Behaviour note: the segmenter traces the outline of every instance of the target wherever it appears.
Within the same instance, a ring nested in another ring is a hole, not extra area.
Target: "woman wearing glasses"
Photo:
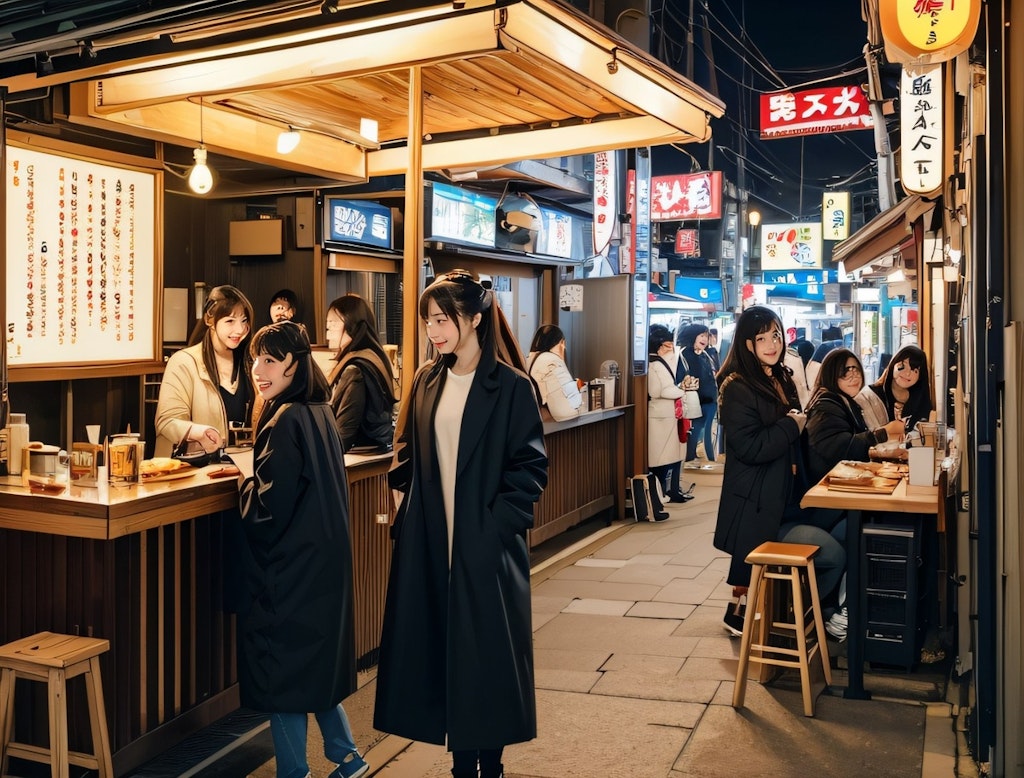
[[[893,420],[902,420],[905,430],[910,431],[920,421],[928,421],[934,409],[933,396],[927,357],[923,350],[916,345],[907,345],[900,349],[888,364],[881,377],[874,383],[863,388],[856,399],[863,411],[866,422],[874,428]]]
[[[863,366],[854,353],[847,348],[836,348],[826,355],[820,369],[817,386],[807,407],[808,467],[811,482],[817,482],[842,460],[867,461],[870,447],[889,440],[897,440],[903,435],[903,421],[895,420],[873,429],[867,424],[855,399],[864,385]],[[845,593],[836,590],[846,566],[845,538],[846,530],[845,511],[820,509],[804,512],[801,527],[782,528],[787,541],[818,545],[821,549],[815,561],[819,592],[827,620],[825,629],[838,640],[845,640],[847,625]]]
[[[542,423],[536,397],[517,344],[491,290],[466,271],[452,271],[436,278],[419,299],[419,314],[438,357],[418,370],[398,421],[389,485],[401,496],[391,532],[394,542],[381,638],[374,717],[374,728],[407,738],[446,746],[452,753],[455,778],[500,778],[503,747],[536,736],[529,557],[525,533],[533,524],[533,508],[547,482],[547,463]]]

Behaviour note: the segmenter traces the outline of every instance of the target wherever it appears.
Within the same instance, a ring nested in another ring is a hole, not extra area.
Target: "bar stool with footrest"
[[[743,708],[749,663],[799,669],[805,715],[811,717],[814,711],[810,672],[812,661],[820,657],[826,685],[832,683],[826,642],[826,635],[816,582],[813,558],[820,549],[816,545],[775,542],[766,542],[754,549],[744,560],[752,566],[732,707]],[[790,581],[791,601],[780,607],[773,607],[772,582],[777,581]],[[805,593],[809,594],[809,604],[805,605]]]
[[[50,764],[52,778],[69,778],[69,763],[96,770],[101,778],[113,778],[113,772],[100,674],[99,655],[109,650],[109,641],[105,639],[42,632],[0,646],[0,775],[7,775],[10,756]],[[49,723],[49,749],[13,741],[15,683],[18,678],[46,683],[48,687]],[[88,703],[93,753],[69,752],[66,680],[84,674]]]

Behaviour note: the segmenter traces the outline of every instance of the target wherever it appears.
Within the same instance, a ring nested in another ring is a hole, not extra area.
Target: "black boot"
[[[647,476],[648,486],[654,521],[663,521],[669,517],[669,513],[665,510],[660,498],[660,492],[657,477],[649,472]]]
[[[631,497],[634,516],[637,522],[648,521],[652,519],[652,511],[647,479],[642,476],[636,476],[631,479],[630,484]]]
[[[480,778],[503,778],[504,775],[503,770],[503,764],[498,764],[496,772],[488,770],[481,769]]]

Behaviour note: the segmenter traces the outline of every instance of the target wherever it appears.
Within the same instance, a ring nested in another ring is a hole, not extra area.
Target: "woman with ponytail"
[[[397,423],[394,460],[388,478],[399,505],[391,530],[394,543],[381,640],[374,728],[415,740],[446,745],[453,754],[453,777],[501,777],[503,746],[532,739],[536,734],[528,547],[525,533],[533,524],[533,508],[547,482],[547,462],[542,423],[532,382],[526,375],[522,354],[491,290],[466,270],[455,270],[437,277],[419,299],[419,313],[437,357],[418,371]]]

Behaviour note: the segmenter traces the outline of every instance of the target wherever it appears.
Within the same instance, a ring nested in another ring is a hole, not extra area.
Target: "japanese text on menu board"
[[[9,365],[78,364],[154,358],[155,174],[110,166],[64,156],[9,146],[7,157],[7,240],[6,275],[7,352]]]

